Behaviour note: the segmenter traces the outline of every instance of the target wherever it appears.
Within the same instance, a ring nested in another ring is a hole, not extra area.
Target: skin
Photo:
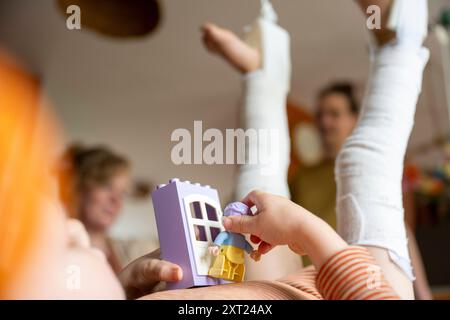
[[[182,280],[183,272],[179,266],[169,262],[165,261],[159,259],[161,251],[157,250],[147,255],[142,257],[129,264],[119,275],[119,279],[126,293],[127,299],[135,299],[156,291],[164,290],[165,282],[176,282]]]
[[[344,240],[326,223],[308,211],[283,197],[270,194],[259,191],[253,191],[241,201],[252,207],[256,206],[257,210],[255,216],[235,216],[223,218],[223,223],[226,230],[236,233],[250,234],[252,242],[257,245],[256,251],[261,255],[265,255],[276,246],[285,245],[298,254],[309,254],[315,266],[319,268],[332,256],[348,247]],[[182,290],[176,290],[161,292],[142,297],[142,299],[232,299],[237,297],[246,297],[250,299],[256,295],[253,282],[244,282],[227,286],[215,286]]]
[[[93,246],[104,252],[108,260],[116,272],[119,272],[122,268],[116,258],[108,240],[108,231],[116,221],[122,210],[125,197],[129,188],[130,179],[128,170],[122,169],[115,174],[105,185],[94,185],[81,192],[78,200],[79,204],[79,215],[89,234]]]
[[[313,214],[284,197],[274,195],[258,191],[253,191],[241,201],[250,207],[256,206],[258,212],[253,216],[237,216],[227,217],[223,219],[223,224],[226,230],[237,233],[250,234],[252,243],[259,245],[257,250],[261,255],[266,254],[276,246],[287,245],[291,250],[300,255],[309,255],[314,265],[318,269],[331,257],[348,246],[342,238],[325,222]]]
[[[347,97],[339,93],[330,93],[321,98],[318,102],[317,109],[317,115],[316,119],[318,127],[320,131],[323,144],[326,154],[329,158],[334,159],[342,147],[346,139],[352,133],[357,121],[357,115],[351,111]]]
[[[261,56],[257,49],[251,47],[244,42],[232,32],[228,29],[222,28],[212,23],[205,23],[201,28],[203,38],[203,42],[207,50],[212,53],[220,56],[239,72],[244,73],[255,71],[261,68],[262,62]]]
[[[253,255],[256,259],[265,254],[277,246],[286,245],[293,251],[300,255],[308,254],[317,268],[320,268],[330,257],[349,246],[345,242],[329,225],[319,218],[286,198],[258,191],[254,191],[241,201],[250,207],[256,206],[258,212],[253,216],[236,216],[223,218],[223,223],[226,230],[236,233],[251,234],[251,241],[258,246]],[[181,281],[182,273],[181,268],[169,262],[158,259],[159,251],[134,262],[118,275],[121,282],[126,291],[129,298],[134,298],[163,289],[164,285],[161,281]],[[207,289],[214,293],[215,286]],[[158,297],[164,297],[164,293],[160,293]],[[286,225],[286,221],[291,222]],[[170,293],[166,294],[170,297]]]
[[[67,219],[63,211],[56,204],[56,197],[54,202],[50,201],[42,210],[40,223],[38,227],[38,235],[34,241],[34,247],[27,259],[26,267],[20,274],[9,290],[7,290],[9,299],[124,299],[124,292],[102,252],[90,245],[89,238],[82,224],[78,221]]]
[[[80,205],[80,213],[81,219],[90,233],[104,233],[113,225],[122,210],[125,196],[129,188],[130,179],[128,170],[123,169],[115,174],[105,185],[95,185],[81,192],[81,195],[79,199]]]

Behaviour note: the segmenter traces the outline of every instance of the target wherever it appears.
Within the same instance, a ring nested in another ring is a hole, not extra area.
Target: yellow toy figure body
[[[209,248],[209,252],[213,255],[216,256],[209,271],[209,276],[222,279],[229,281],[242,282],[245,275],[245,263],[244,252],[248,253],[253,260],[258,261],[260,258],[260,254],[248,243],[243,235],[225,231],[219,234],[214,241],[214,245]],[[224,212],[224,216],[246,215],[250,212],[249,207],[242,203],[232,203],[225,208]]]

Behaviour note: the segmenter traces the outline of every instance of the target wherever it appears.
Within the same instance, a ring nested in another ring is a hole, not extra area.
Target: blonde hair
[[[70,216],[79,219],[79,215],[77,203],[79,194],[93,187],[101,186],[106,184],[119,173],[129,170],[129,163],[127,159],[104,146],[86,147],[77,143],[70,146],[63,155],[59,171],[60,181],[59,185],[60,198]]]

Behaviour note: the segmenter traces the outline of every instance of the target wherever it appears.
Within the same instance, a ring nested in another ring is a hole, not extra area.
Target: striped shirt
[[[312,266],[303,269],[298,272],[278,281],[251,281],[237,284],[162,292],[144,297],[144,299],[181,299],[236,300],[269,300],[273,299],[304,300],[387,300],[400,299],[384,278],[383,272],[367,249],[362,247],[350,246],[330,258],[318,271]]]

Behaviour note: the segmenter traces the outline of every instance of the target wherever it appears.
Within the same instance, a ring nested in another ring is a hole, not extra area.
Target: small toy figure
[[[209,247],[210,254],[216,257],[209,271],[209,275],[212,277],[235,282],[242,282],[245,274],[245,266],[244,251],[248,253],[253,260],[259,261],[261,256],[259,252],[253,249],[253,247],[248,243],[243,235],[229,232],[227,231],[223,231],[215,238],[213,246]],[[227,206],[224,211],[224,216],[229,216],[246,215],[250,213],[250,208],[242,203],[236,202]]]

